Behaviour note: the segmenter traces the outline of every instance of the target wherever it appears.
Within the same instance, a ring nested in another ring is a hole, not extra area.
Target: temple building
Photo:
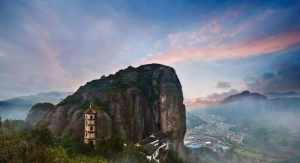
[[[84,119],[85,123],[84,130],[85,131],[84,136],[84,143],[87,144],[96,145],[96,114],[97,114],[96,110],[92,107],[91,103],[89,107],[84,113]]]

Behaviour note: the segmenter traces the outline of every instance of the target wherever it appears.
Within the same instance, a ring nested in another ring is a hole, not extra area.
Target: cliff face
[[[175,72],[171,67],[155,64],[141,66],[136,68],[130,67],[115,74],[96,80],[89,82],[85,85],[80,87],[74,94],[69,96],[61,102],[55,106],[49,105],[37,105],[32,108],[27,118],[27,122],[33,125],[45,123],[51,131],[57,135],[70,134],[77,138],[82,138],[84,124],[83,113],[91,101],[97,109],[97,139],[109,139],[113,137],[119,137],[132,142],[137,142],[154,133],[161,132],[167,134],[170,140],[172,148],[178,151],[182,149],[184,135],[186,129],[185,118],[185,107],[183,103],[183,97],[181,85]]]

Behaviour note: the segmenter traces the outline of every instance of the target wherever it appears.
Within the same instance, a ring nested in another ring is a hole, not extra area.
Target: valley
[[[221,160],[230,163],[246,162],[273,163],[291,162],[292,163],[299,161],[300,146],[300,129],[295,120],[300,114],[298,99],[281,99],[260,101],[254,100],[236,101],[232,103],[224,103],[217,106],[213,106],[194,109],[188,112],[188,117],[193,116],[193,122],[187,122],[190,123],[196,123],[196,116],[200,121],[204,121],[200,124],[197,124],[188,129],[185,138],[185,145],[193,151],[193,155],[197,154],[200,158],[193,159],[197,162],[205,161],[217,162]],[[290,106],[285,108],[281,106]],[[286,103],[288,100],[289,104]]]

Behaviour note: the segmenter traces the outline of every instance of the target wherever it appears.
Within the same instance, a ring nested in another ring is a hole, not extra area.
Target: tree
[[[70,162],[69,159],[69,158],[66,151],[62,146],[57,146],[59,147],[51,148],[49,150],[49,154],[51,158],[52,158],[54,163],[66,163]]]
[[[2,131],[2,119],[0,115],[0,135]]]

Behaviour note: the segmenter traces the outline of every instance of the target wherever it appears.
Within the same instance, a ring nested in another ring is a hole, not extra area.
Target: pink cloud
[[[218,47],[212,47],[208,48],[202,47],[170,48],[170,49],[163,53],[159,53],[154,55],[145,62],[149,63],[153,63],[172,64],[192,60],[213,60],[232,59],[249,57],[259,55],[272,54],[270,53],[279,52],[285,50],[300,43],[300,31],[296,31],[292,32],[288,32],[260,39],[250,41],[239,44],[235,43],[236,44],[228,44],[224,43],[224,44]]]
[[[226,98],[232,95],[239,93],[239,91],[235,89],[231,89],[231,90],[219,93],[214,93],[207,95],[209,96],[204,97],[200,97],[185,99],[184,102],[187,107],[187,108],[191,109],[192,108],[204,107],[206,106],[219,104],[221,102]]]

